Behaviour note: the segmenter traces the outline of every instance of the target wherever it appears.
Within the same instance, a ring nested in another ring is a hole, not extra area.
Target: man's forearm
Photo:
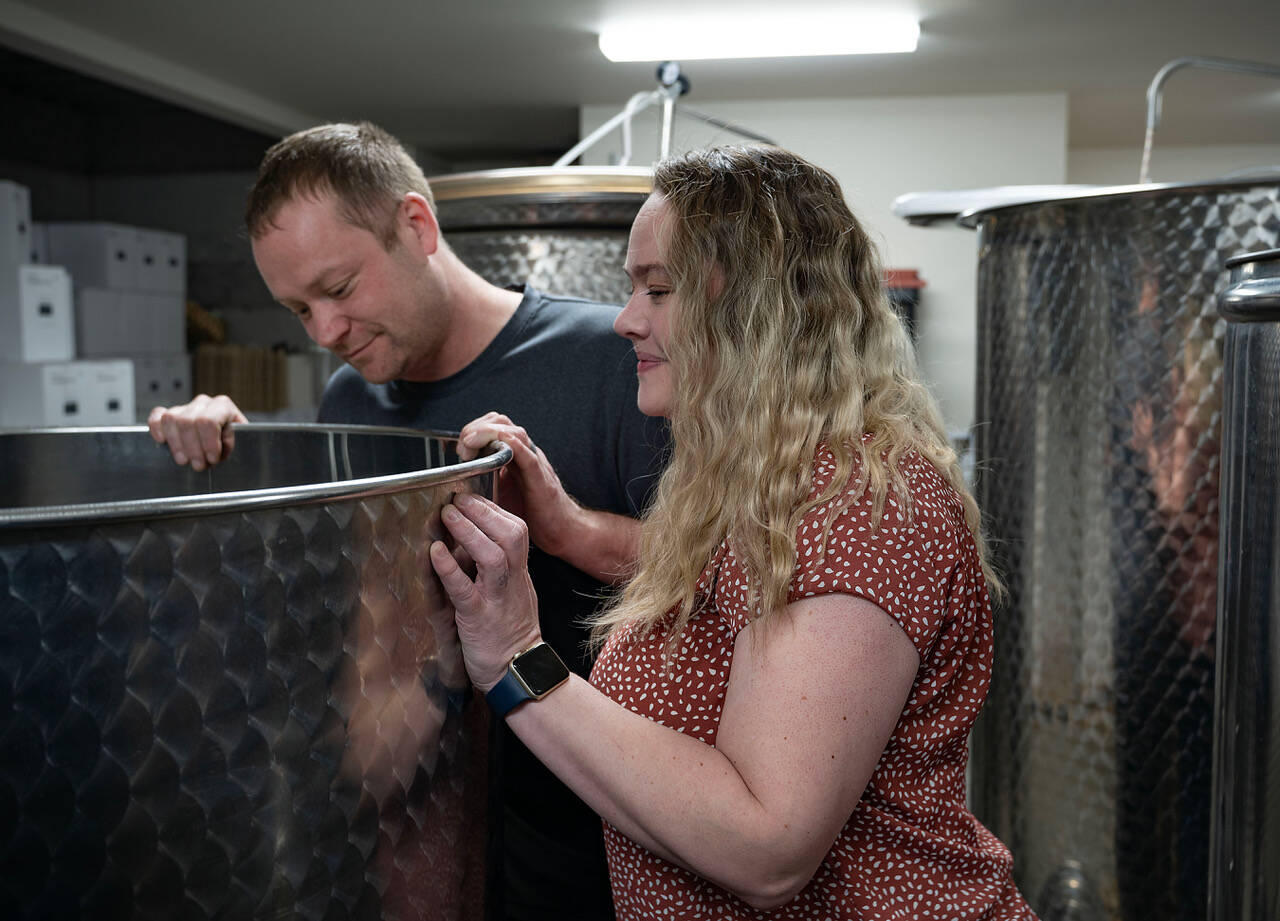
[[[579,506],[574,515],[573,530],[554,548],[546,547],[542,548],[602,582],[609,584],[618,584],[626,581],[633,574],[640,543],[640,521],[620,514],[583,508]]]

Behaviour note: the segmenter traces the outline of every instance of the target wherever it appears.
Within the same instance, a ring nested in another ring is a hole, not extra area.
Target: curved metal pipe
[[[1149,169],[1154,133],[1160,121],[1162,104],[1162,85],[1177,70],[1190,67],[1245,74],[1280,78],[1280,67],[1263,63],[1211,57],[1187,56],[1169,61],[1156,73],[1147,90],[1147,119],[1139,183],[1149,183]]]

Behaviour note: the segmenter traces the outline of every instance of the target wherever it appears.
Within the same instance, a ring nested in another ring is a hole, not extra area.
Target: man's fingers
[[[465,460],[472,459],[491,442],[497,440],[505,442],[515,451],[519,442],[532,449],[532,442],[524,428],[516,425],[507,416],[491,412],[465,425],[460,433],[458,445],[459,455]]]
[[[223,432],[227,429],[221,419],[203,417],[195,420],[195,430],[199,448],[199,455],[210,465],[214,465],[222,459],[223,443]],[[193,467],[196,462],[193,457]]]
[[[163,441],[168,445],[175,463],[186,464],[189,458],[188,449],[184,442],[183,431],[180,418],[172,411],[164,414],[160,420],[160,427],[163,434]]]
[[[247,422],[246,418],[227,396],[210,397],[201,393],[188,404],[172,407],[155,407],[148,416],[148,431],[157,442],[167,444],[175,461],[180,464],[190,463],[193,469],[199,471],[224,459],[234,449],[234,438],[230,424]]]

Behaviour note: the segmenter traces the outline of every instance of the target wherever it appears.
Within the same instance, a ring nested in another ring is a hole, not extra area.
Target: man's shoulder
[[[613,330],[613,322],[621,310],[620,306],[577,296],[544,292],[530,288],[526,290],[533,303],[533,309],[530,319],[530,331],[549,331],[565,335],[598,336],[607,335],[620,339]]]

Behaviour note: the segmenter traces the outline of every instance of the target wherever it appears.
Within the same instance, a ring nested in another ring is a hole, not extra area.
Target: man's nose
[[[326,305],[315,305],[311,308],[312,320],[308,330],[313,340],[319,345],[327,349],[336,350],[346,335],[350,325],[349,320],[339,312]]]

